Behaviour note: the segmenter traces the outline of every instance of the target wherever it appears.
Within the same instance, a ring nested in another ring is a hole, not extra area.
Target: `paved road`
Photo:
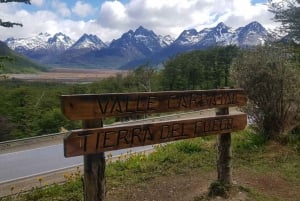
[[[65,158],[63,152],[63,144],[58,144],[49,146],[32,149],[10,153],[6,153],[0,154],[0,184],[18,179],[25,178],[45,173],[67,168],[68,167],[77,166],[83,164],[83,157],[81,156],[77,157]],[[174,115],[169,115],[162,117],[150,118],[152,119],[138,120],[145,123],[154,122],[163,120],[167,121],[172,119],[192,117],[204,116],[214,114],[214,110],[208,110],[204,111],[199,111],[187,113],[183,113]],[[130,150],[135,152],[152,149],[152,145],[149,146],[137,147],[129,149],[118,150],[110,152],[106,152],[106,154],[110,154],[110,153],[114,156],[119,155],[122,153],[126,153]],[[123,123],[120,124],[132,124],[138,121]]]
[[[24,178],[49,172],[69,167],[81,165],[83,162],[83,158],[82,156],[67,158],[64,157],[63,150],[63,144],[49,146],[22,151],[5,154],[0,154],[0,184],[17,179]],[[122,153],[127,153],[130,149],[124,149],[110,152],[106,152],[106,154],[110,154],[110,153],[114,156],[119,155]],[[143,147],[131,148],[131,150],[135,152],[144,150],[148,150],[152,148],[152,146],[145,146]]]

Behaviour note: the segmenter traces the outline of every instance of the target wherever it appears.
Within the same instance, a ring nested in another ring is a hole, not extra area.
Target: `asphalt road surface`
[[[63,144],[57,144],[55,145],[25,150],[16,152],[0,154],[0,185],[7,182],[39,175],[64,169],[71,167],[78,166],[83,164],[83,156],[65,158],[63,152]],[[149,119],[141,120],[140,121],[146,123],[159,121],[163,120],[167,121],[168,120],[182,118],[187,118],[203,116],[214,114],[214,110],[210,110],[203,111],[189,112],[173,115],[167,115],[163,117],[157,117]],[[152,145],[148,145],[150,146],[145,146],[118,150],[109,152],[105,152],[106,155],[111,154],[115,156],[126,153],[130,150],[134,152],[138,152],[152,149]],[[139,121],[132,121],[134,122],[128,122],[125,124],[131,124]],[[124,125],[124,122],[120,123]]]
[[[67,158],[64,157],[63,150],[63,144],[49,146],[16,152],[4,154],[0,154],[0,184],[6,182],[29,177],[38,175],[59,170],[83,164],[83,158],[82,156]],[[130,150],[135,152],[152,149],[151,144],[150,146],[138,147],[129,149],[125,149],[108,152],[105,153],[106,155],[111,153],[113,157],[114,156],[126,153]]]

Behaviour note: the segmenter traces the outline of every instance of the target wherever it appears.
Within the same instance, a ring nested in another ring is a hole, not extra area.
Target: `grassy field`
[[[249,130],[232,134],[233,152],[233,174],[234,186],[228,193],[226,198],[217,198],[208,196],[208,188],[216,179],[216,163],[215,136],[182,141],[163,146],[156,146],[156,151],[148,155],[141,154],[131,156],[125,155],[121,157],[119,161],[107,165],[106,174],[106,196],[108,201],[150,200],[175,201],[227,200],[288,201],[299,201],[300,195],[300,144],[299,135],[292,136],[293,142],[287,145],[283,145],[273,142],[267,142],[260,136],[253,134]],[[65,175],[66,183],[62,185],[54,185],[46,187],[33,189],[28,193],[4,198],[0,198],[1,201],[46,201],[53,200],[57,201],[68,200],[76,201],[83,200],[82,192],[81,171],[74,174]]]

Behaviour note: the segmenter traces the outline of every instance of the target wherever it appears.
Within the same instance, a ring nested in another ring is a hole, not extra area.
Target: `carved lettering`
[[[143,144],[145,142],[145,138],[146,136],[142,134],[142,129],[140,127],[134,128],[132,130],[131,144],[134,144],[136,141],[133,140],[137,139],[137,141],[139,144]]]
[[[144,109],[143,108],[143,102],[140,96],[138,96],[137,101],[136,108],[136,112],[143,112],[146,110]]]
[[[145,134],[144,137],[145,135],[143,143],[144,144],[146,143],[144,142],[151,141],[153,142],[154,140],[154,136],[150,128],[151,127],[146,126],[144,130],[145,130]]]
[[[131,137],[128,130],[119,130],[118,135],[117,146],[121,143],[130,144],[131,139],[129,138]]]
[[[116,94],[88,95],[81,97],[83,95],[62,96],[62,105],[64,114],[70,119],[77,120],[85,120],[98,118],[122,116],[128,116],[134,113],[140,114],[145,113],[155,113],[175,111],[181,111],[197,109],[203,109],[212,108],[216,106],[220,107],[239,106],[245,105],[247,101],[247,98],[245,94],[242,90],[208,90],[206,91],[193,91],[171,92],[147,92],[138,94],[134,93],[120,94]]]
[[[108,98],[104,104],[103,106],[103,103],[100,98],[97,102],[100,110],[101,112],[101,114],[106,114],[108,105],[109,103],[109,101]]]
[[[122,113],[122,108],[119,98],[116,96],[114,99],[111,109],[111,111],[109,112],[113,113],[115,111],[119,113]]]
[[[133,103],[134,105],[134,101],[132,104],[129,100],[129,98],[127,95],[126,99],[126,103],[125,112],[128,113],[134,113],[135,111],[135,109],[131,107],[130,107]]]
[[[169,129],[170,131],[169,125],[162,125],[161,128],[160,139],[167,139],[169,134]]]
[[[215,134],[219,134],[231,132],[244,129],[247,123],[247,118],[246,114],[239,114],[235,115],[226,115],[218,117],[212,117],[174,121],[145,124],[130,126],[123,126],[108,128],[110,127],[72,132],[72,136],[63,142],[67,143],[71,143],[72,151],[77,146],[77,152],[83,154],[87,154],[109,150],[113,150],[132,147],[141,146],[171,141]],[[76,144],[72,139],[78,139]],[[75,138],[71,137],[75,135]]]
[[[247,98],[244,91],[239,89],[227,89],[223,90],[191,91],[160,92],[156,92],[113,94],[91,95],[80,95],[62,96],[62,111],[69,119],[76,120],[80,120],[99,119],[107,117],[128,116],[135,114],[146,114],[176,111],[181,111],[212,108],[216,107],[220,108],[234,106],[241,106],[246,104]],[[244,129],[247,123],[247,118],[246,114],[238,114],[234,115],[224,115],[216,117],[199,118],[195,119],[178,120],[130,126],[106,127],[104,128],[80,130],[71,132],[64,140],[65,149],[65,156],[72,156],[97,153],[105,151],[153,144],[214,134],[221,134]]]
[[[169,138],[181,136],[183,133],[183,124],[176,123],[172,125],[172,127],[171,131],[169,135]]]
[[[150,96],[148,97],[147,110],[150,111],[155,111],[156,109],[155,102],[156,104],[157,98],[156,96]]]
[[[107,148],[114,147],[115,145],[113,141],[113,137],[111,136],[116,135],[118,134],[114,131],[106,131],[108,132],[104,132],[103,148]]]
[[[204,130],[204,125],[203,121],[199,121],[195,122],[194,136],[197,137],[201,135],[202,132],[203,134]]]
[[[168,102],[168,108],[171,109],[175,109],[179,108],[179,103],[178,99],[176,95],[171,95],[170,97],[169,95]]]

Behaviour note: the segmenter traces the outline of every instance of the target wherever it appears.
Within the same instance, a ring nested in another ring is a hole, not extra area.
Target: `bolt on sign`
[[[121,117],[139,114],[147,114],[180,111],[196,110],[212,108],[222,108],[236,106],[242,106],[246,104],[247,100],[245,92],[241,89],[221,89],[219,90],[172,91],[164,92],[124,93],[112,94],[90,95],[73,95],[61,96],[62,110],[65,116],[72,120],[82,120],[101,119],[107,117]],[[222,115],[217,117],[195,118],[160,122],[118,126],[113,126],[101,128],[74,130],[67,134],[64,140],[64,153],[66,157],[93,154],[113,150],[154,144],[209,135],[228,133],[244,129],[247,124],[247,117],[244,113],[232,115]]]

